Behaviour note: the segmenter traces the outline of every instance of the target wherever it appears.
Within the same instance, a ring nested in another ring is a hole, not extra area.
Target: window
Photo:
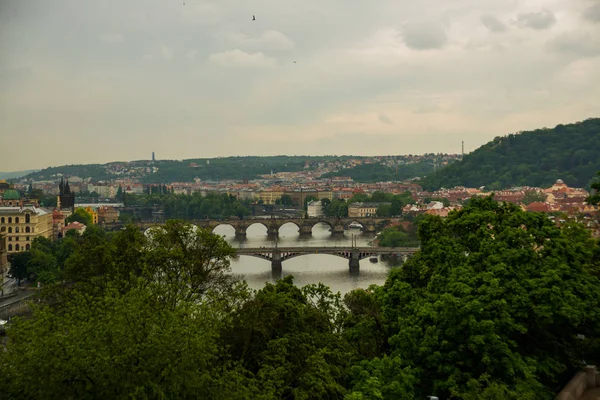
[[[15,241],[19,241],[19,237],[17,237],[19,236],[15,237]]]
[[[35,232],[34,231],[34,227],[31,227],[31,233]]]
[[[26,223],[30,223],[30,214],[26,214],[25,217],[25,221]]]
[[[20,232],[20,228],[18,227],[19,226],[15,227],[15,233],[19,233]]]
[[[0,228],[0,232],[4,232],[6,229],[7,228],[3,226],[1,227]]]
[[[12,236],[10,236],[9,238],[8,236],[8,241],[12,241]]]
[[[30,233],[31,231],[30,232],[30,227],[28,226],[26,226],[25,231],[26,233]]]
[[[8,251],[12,251],[12,244],[9,244],[8,247]]]
[[[8,233],[12,233],[12,227],[8,227]]]
[[[26,246],[25,246],[27,251],[31,250],[30,249],[30,244],[26,244]]]
[[[5,217],[1,217],[0,219],[0,223],[4,224],[5,222]]]
[[[8,223],[12,223],[12,217],[8,217]]]
[[[16,244],[15,247],[15,251],[19,251],[20,249],[20,248],[19,244]]]
[[[18,217],[15,218],[15,222],[17,225],[20,221],[20,218]]]

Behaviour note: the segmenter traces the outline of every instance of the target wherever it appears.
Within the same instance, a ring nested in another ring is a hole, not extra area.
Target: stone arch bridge
[[[355,223],[362,225],[361,231],[373,233],[392,223],[402,220],[399,218],[371,217],[359,217],[355,218],[347,217],[342,218],[328,217],[318,217],[316,218],[255,218],[233,219],[218,219],[192,220],[188,222],[201,228],[212,230],[221,225],[228,225],[234,227],[236,237],[245,237],[247,229],[251,226],[257,224],[261,224],[267,228],[267,234],[271,236],[278,236],[279,230],[283,225],[291,223],[297,226],[300,235],[311,235],[313,227],[319,223],[324,223],[330,226],[332,234],[343,234],[350,224]],[[154,226],[161,226],[165,222],[153,221],[136,223],[140,228],[144,230]],[[104,225],[109,229],[117,229],[124,225],[120,223]]]

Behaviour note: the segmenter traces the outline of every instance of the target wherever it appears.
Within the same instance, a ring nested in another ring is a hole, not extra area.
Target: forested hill
[[[549,186],[558,179],[562,179],[567,185],[575,187],[587,187],[594,175],[600,168],[600,117],[566,125],[558,125],[552,129],[546,128],[498,137],[464,157],[462,161],[450,165],[427,177],[420,182],[426,190],[457,186],[476,187],[484,186],[492,190],[518,186]]]
[[[388,181],[392,181],[403,180],[426,175],[435,169],[432,162],[423,161],[418,163],[402,165],[394,168],[380,164],[365,164],[356,166],[352,168],[344,169],[323,175],[321,178],[325,178],[343,176],[351,177],[354,181],[366,183]]]

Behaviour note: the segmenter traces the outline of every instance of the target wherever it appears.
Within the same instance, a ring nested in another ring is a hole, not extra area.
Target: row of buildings
[[[64,221],[72,214],[74,203],[71,203],[69,207],[61,207],[61,196],[58,197],[58,207],[53,209],[44,207],[36,199],[21,195],[19,191],[12,189],[5,181],[0,181],[0,273],[4,271],[11,255],[20,252],[30,250],[33,240],[37,237],[42,237],[52,240],[62,237],[66,231],[73,229],[81,233],[85,230],[86,226],[75,221],[69,224]],[[119,215],[118,210],[114,207],[104,205],[97,207],[89,206],[83,209],[91,216],[92,224],[117,222]]]

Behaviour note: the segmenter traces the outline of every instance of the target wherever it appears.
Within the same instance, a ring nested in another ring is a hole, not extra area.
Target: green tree
[[[119,185],[118,188],[116,195],[116,199],[119,200],[123,200],[123,189],[121,185]]]
[[[287,194],[283,194],[280,199],[277,199],[277,203],[286,206],[290,206],[295,205],[291,196]]]
[[[382,217],[387,217],[392,215],[391,212],[391,205],[389,204],[381,204],[377,209],[376,214],[377,216]]]
[[[28,263],[31,258],[31,253],[28,251],[22,252],[16,254],[12,257],[10,270],[10,274],[16,278],[21,280],[29,277],[29,274],[27,268]]]
[[[87,226],[88,227],[92,225],[92,216],[82,208],[77,208],[70,216],[65,219],[65,222],[68,224],[76,221],[81,223]]]
[[[592,192],[590,196],[588,197],[587,201],[589,204],[593,204],[595,205],[600,204],[600,171],[595,175],[597,175],[597,179],[590,184],[590,185]]]
[[[522,204],[528,205],[534,202],[544,202],[548,196],[542,192],[533,191],[529,191],[527,192],[526,192],[522,200]]]
[[[418,397],[433,394],[444,397],[470,398],[480,393],[504,393],[506,398],[552,398],[579,367],[581,351],[577,333],[596,338],[600,333],[600,282],[592,272],[594,244],[583,227],[574,224],[562,229],[553,225],[544,214],[526,213],[510,203],[501,205],[488,198],[471,200],[468,206],[444,219],[427,215],[418,226],[422,250],[400,268],[393,270],[385,285],[385,300],[383,305],[389,325],[391,354],[399,356],[405,366],[413,366],[418,383],[414,389]],[[589,357],[596,360],[599,355],[595,349]]]
[[[274,285],[268,283],[250,299],[234,314],[232,326],[224,333],[225,346],[231,349],[231,357],[239,362],[245,376],[250,376],[255,383],[251,386],[259,387],[266,398],[296,398],[300,399],[317,398],[341,399],[346,392],[344,387],[345,369],[349,362],[350,350],[339,335],[335,333],[338,329],[338,316],[343,312],[339,295],[333,295],[329,289],[322,285],[310,285],[302,289],[293,285],[293,278],[288,276]]]

